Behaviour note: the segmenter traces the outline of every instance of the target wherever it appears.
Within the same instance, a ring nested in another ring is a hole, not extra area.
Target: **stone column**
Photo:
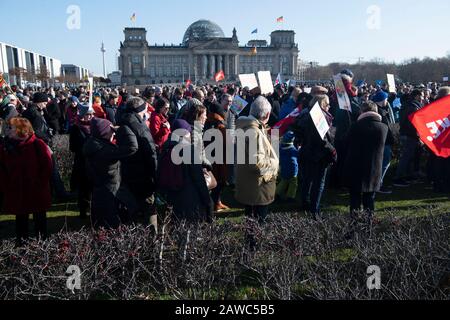
[[[220,55],[218,57],[218,66],[217,71],[223,70],[224,69],[223,66],[223,57],[224,56]]]
[[[209,56],[210,60],[210,73],[208,77],[208,79],[210,79],[214,76],[216,67],[215,58],[214,54]]]
[[[230,78],[230,57],[228,54],[224,56],[224,65],[225,71],[224,69],[225,75],[225,76],[227,79]]]
[[[142,76],[145,76],[146,74],[147,63],[146,62],[146,57],[144,53],[142,56]]]
[[[238,55],[234,55],[233,57],[234,69],[234,75],[237,77],[239,73],[239,57]]]
[[[206,79],[206,78],[208,71],[208,59],[207,55],[202,55],[202,68],[201,75],[202,79]]]
[[[127,59],[128,67],[128,75],[132,75],[132,57],[130,54]]]

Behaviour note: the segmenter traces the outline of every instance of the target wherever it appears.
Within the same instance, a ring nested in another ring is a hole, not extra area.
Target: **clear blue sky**
[[[107,52],[107,72],[116,70],[116,54],[123,36],[123,28],[134,24],[129,20],[133,12],[137,14],[136,27],[147,27],[149,44],[179,44],[187,27],[196,20],[207,19],[215,22],[221,26],[227,37],[231,37],[233,27],[236,27],[241,46],[253,38],[269,40],[271,31],[281,28],[295,30],[301,58],[308,61],[317,61],[322,65],[337,61],[356,62],[360,56],[366,61],[376,57],[398,62],[414,57],[440,57],[450,53],[450,44],[448,35],[450,16],[450,0],[413,1],[409,0],[348,0],[334,1],[328,0],[316,1],[284,0],[228,0],[224,1],[200,0],[130,0],[124,1],[108,0],[42,0],[17,2],[1,0],[0,9],[4,17],[0,40],[24,48],[60,59],[64,63],[72,63],[86,67],[96,74],[102,74],[100,46],[103,39]],[[65,26],[69,16],[66,12],[69,5],[79,5],[81,12],[81,29],[71,31]],[[372,30],[367,27],[367,21],[370,17],[366,10],[372,5],[380,7],[380,30]],[[283,16],[286,22],[282,25],[274,22],[278,16]],[[259,31],[257,35],[250,35],[256,27]]]

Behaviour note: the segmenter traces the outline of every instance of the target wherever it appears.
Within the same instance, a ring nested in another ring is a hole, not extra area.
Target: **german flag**
[[[278,18],[277,18],[276,22],[277,20],[277,23],[281,23],[284,22],[284,17],[282,16]]]

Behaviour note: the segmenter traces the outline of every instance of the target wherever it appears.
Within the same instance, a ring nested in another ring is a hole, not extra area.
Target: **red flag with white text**
[[[446,158],[450,157],[450,96],[447,96],[425,107],[409,116],[409,119],[417,130],[420,137],[421,141],[431,149],[435,155]]]
[[[223,70],[220,70],[219,72],[215,74],[214,79],[217,82],[221,81],[225,79],[225,75]]]

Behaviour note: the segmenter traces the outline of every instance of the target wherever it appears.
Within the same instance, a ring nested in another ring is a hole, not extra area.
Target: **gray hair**
[[[437,99],[440,99],[449,95],[450,95],[450,87],[446,86],[440,88],[438,93],[437,95]]]
[[[364,102],[361,106],[361,110],[363,113],[366,112],[378,112],[378,108],[377,104],[371,101],[366,101],[368,102]]]
[[[250,114],[254,117],[259,120],[263,120],[267,115],[267,114],[271,112],[272,108],[271,104],[269,102],[265,97],[261,96],[260,96],[251,104]]]

